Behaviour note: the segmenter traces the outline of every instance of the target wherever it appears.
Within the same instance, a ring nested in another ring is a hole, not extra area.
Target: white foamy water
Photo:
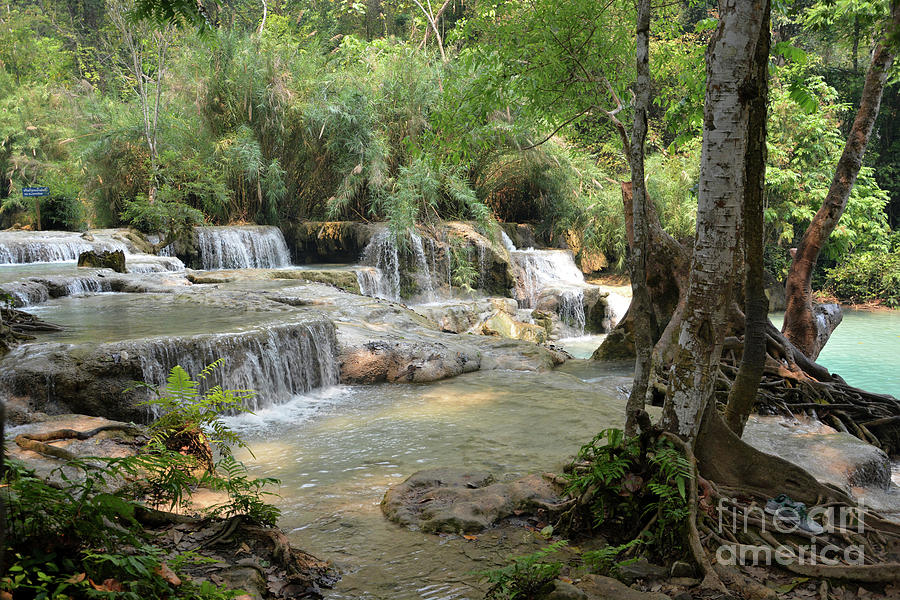
[[[273,226],[230,226],[226,227],[196,227],[200,252],[200,256],[203,269],[210,270],[252,268],[276,268],[290,266],[290,254],[281,230]]]

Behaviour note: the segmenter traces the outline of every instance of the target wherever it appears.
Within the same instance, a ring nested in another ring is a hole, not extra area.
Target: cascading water
[[[41,262],[61,262],[77,260],[80,253],[91,250],[98,251],[129,251],[124,243],[113,240],[97,240],[91,241],[74,232],[47,231],[43,232],[19,231],[0,232],[0,264],[15,264]]]
[[[196,227],[202,268],[206,270],[257,268],[276,268],[290,266],[290,254],[281,230],[273,226],[235,226],[230,227]]]
[[[375,235],[364,249],[361,264],[375,268],[374,272],[366,272],[362,269],[357,270],[357,279],[363,294],[397,301],[401,299],[401,278],[406,277],[411,279],[416,289],[415,295],[432,302],[435,298],[434,270],[430,266],[423,239],[413,231],[409,233],[409,246],[402,250],[398,245],[396,237],[388,230],[383,230]]]
[[[419,284],[419,288],[423,296],[430,302],[435,300],[434,283],[432,279],[432,272],[429,268],[421,237],[414,233],[410,232],[410,238],[416,265],[417,280]],[[449,280],[449,259],[448,261],[448,282]]]
[[[357,271],[357,279],[360,284],[361,294],[395,301],[400,299],[400,277],[399,252],[394,237],[389,231],[385,230],[373,236],[363,252],[362,264],[374,267],[374,271],[365,272],[361,281],[360,276],[361,270]]]
[[[563,290],[559,297],[559,304],[558,313],[561,320],[574,330],[574,335],[579,336],[584,335],[586,323],[586,319],[584,307],[584,288],[572,288]]]
[[[510,238],[505,231],[501,229],[500,231],[502,243],[507,250],[507,251],[511,253],[516,251],[516,247]]]
[[[574,330],[574,334],[579,336],[584,334],[586,323],[584,300],[585,281],[582,273],[575,263],[571,252],[562,250],[538,250],[532,249],[516,250],[509,237],[501,230],[501,239],[509,251],[517,281],[516,294],[520,306],[524,308],[536,308],[542,292],[551,288],[557,292],[558,304],[557,312],[561,320]]]
[[[300,324],[279,324],[239,333],[211,334],[183,338],[173,337],[136,341],[134,350],[139,356],[144,380],[155,385],[163,385],[171,368],[180,364],[190,375],[195,375],[215,360],[224,358],[224,364],[204,381],[207,386],[221,385],[224,389],[253,390],[257,393],[247,401],[247,408],[254,410],[286,401],[295,395],[307,393],[313,389],[337,384],[339,380],[339,367],[337,361],[337,343],[333,324],[328,321]]]

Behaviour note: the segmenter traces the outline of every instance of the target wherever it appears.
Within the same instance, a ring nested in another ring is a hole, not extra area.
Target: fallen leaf
[[[82,572],[83,573],[76,574],[67,579],[67,583],[78,583],[82,582],[85,578],[86,577],[86,573]]]
[[[162,579],[171,585],[176,587],[181,585],[182,581],[174,571],[165,563],[161,563],[156,572]]]

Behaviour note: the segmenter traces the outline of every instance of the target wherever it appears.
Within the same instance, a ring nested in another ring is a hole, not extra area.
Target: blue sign
[[[43,186],[35,186],[31,187],[24,187],[22,191],[24,197],[42,197],[49,196],[49,187]]]

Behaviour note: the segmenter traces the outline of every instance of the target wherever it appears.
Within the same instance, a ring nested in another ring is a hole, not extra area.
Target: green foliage
[[[621,430],[609,429],[601,432],[588,444],[582,447],[569,475],[568,493],[577,498],[590,489],[594,490],[589,509],[590,527],[602,530],[618,546],[618,550],[607,549],[596,555],[586,556],[585,560],[610,569],[615,557],[639,543],[643,551],[655,557],[671,558],[684,550],[684,524],[688,513],[687,504],[688,485],[693,485],[693,474],[688,460],[664,438],[644,439],[639,437],[627,438]]]
[[[893,308],[900,308],[900,250],[887,254],[868,252],[853,254],[833,268],[826,270],[826,289],[841,300],[857,303],[880,301]]]
[[[457,237],[451,237],[449,243],[451,278],[451,284],[455,287],[459,288],[466,293],[472,293],[477,285],[480,274],[477,266],[477,259],[473,261],[472,251],[472,247],[465,243],[465,239]]]
[[[233,457],[234,448],[246,448],[245,442],[222,420],[222,415],[231,412],[247,412],[247,402],[255,396],[252,391],[226,390],[217,385],[208,388],[208,382],[225,362],[220,359],[207,366],[194,379],[181,367],[176,365],[170,372],[165,387],[137,384],[150,390],[156,395],[145,403],[156,417],[148,428],[150,453],[164,456],[174,452],[180,459],[153,472],[148,480],[154,499],[177,505],[184,501],[184,492],[195,484],[227,493],[227,501],[209,508],[210,515],[221,517],[242,515],[251,521],[274,526],[280,510],[264,501],[264,497],[275,495],[264,488],[280,483],[276,478],[250,478],[245,465]],[[192,472],[199,465],[204,471],[198,479]],[[215,455],[220,459],[214,463]]]
[[[159,387],[146,384],[140,384],[154,393],[155,397],[145,402],[155,417],[149,427],[150,443],[165,446],[170,439],[189,433],[198,431],[223,454],[230,455],[234,446],[247,447],[241,438],[226,425],[220,416],[229,412],[246,412],[245,402],[255,396],[252,391],[223,390],[220,386],[214,386],[206,391],[202,391],[202,384],[212,377],[216,369],[224,366],[224,359],[219,359],[203,369],[196,377],[198,381],[193,380],[183,368],[177,365],[171,369],[165,386]]]
[[[5,579],[0,579],[0,589],[25,597],[106,597],[115,590],[116,597],[135,599],[155,597],[218,599],[232,598],[237,594],[209,584],[173,586],[158,573],[164,552],[150,542],[134,514],[140,505],[134,496],[144,494],[152,503],[170,502],[172,506],[182,504],[197,485],[227,493],[227,500],[206,510],[209,516],[222,518],[241,516],[260,525],[275,525],[280,510],[264,501],[264,497],[274,495],[264,489],[279,482],[272,478],[249,478],[246,467],[231,454],[232,447],[245,447],[244,442],[221,421],[220,411],[240,410],[250,393],[213,388],[205,392],[181,367],[175,366],[157,397],[146,404],[160,416],[150,427],[147,447],[137,455],[120,458],[91,458],[70,460],[49,475],[58,482],[51,485],[20,463],[7,460],[0,487],[6,509],[6,555],[13,558]],[[184,449],[183,440],[198,438],[212,442],[221,457],[215,465],[197,476],[198,458]],[[191,553],[167,558],[171,568],[201,559]],[[90,582],[116,581],[116,589],[97,590]],[[222,362],[218,361],[202,371],[197,378],[204,382]]]
[[[835,102],[835,92],[819,78],[813,77],[806,80],[806,86],[814,92],[819,102],[819,110],[809,115],[790,98],[790,90],[774,83],[771,92],[767,176],[766,181],[768,204],[765,212],[768,242],[786,245],[796,244],[827,194],[837,161],[844,147],[844,138],[839,128],[839,114],[843,107]],[[871,168],[862,167],[840,222],[823,249],[824,258],[832,262],[852,252],[872,250],[886,252],[889,242],[889,230],[884,210],[889,197],[875,183]]]
[[[160,575],[159,569],[164,557],[161,549],[147,542],[143,531],[134,516],[137,504],[123,487],[113,492],[103,490],[126,477],[136,479],[145,475],[161,457],[139,456],[134,457],[69,461],[50,474],[60,482],[52,486],[17,461],[6,461],[2,484],[3,501],[6,508],[6,556],[8,561],[5,575],[0,581],[0,588],[16,597],[45,598],[81,597],[110,597],[115,588],[115,597],[136,600],[151,597],[192,598],[213,600],[233,597],[237,594],[212,585],[196,586],[189,583],[176,589]],[[186,559],[169,561],[174,565],[182,564]],[[108,580],[115,581],[115,587],[105,587]]]
[[[566,540],[559,540],[531,554],[512,558],[510,564],[503,567],[482,573],[483,578],[490,584],[485,596],[485,600],[512,600],[516,599],[525,600],[538,597],[542,593],[546,593],[550,584],[555,580],[562,570],[563,562],[547,560],[549,556],[557,553],[567,545]]]

